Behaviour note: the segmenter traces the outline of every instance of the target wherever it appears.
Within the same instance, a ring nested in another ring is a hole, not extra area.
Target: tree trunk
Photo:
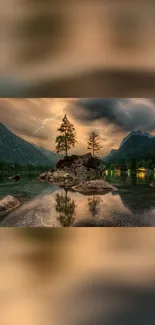
[[[94,156],[94,142],[93,144],[93,158]]]
[[[66,147],[66,158],[68,155],[67,148],[67,144]]]
[[[67,204],[67,196],[68,192],[65,188],[65,200]]]
[[[65,131],[65,146],[66,158],[68,156],[67,147],[67,143],[66,130]]]

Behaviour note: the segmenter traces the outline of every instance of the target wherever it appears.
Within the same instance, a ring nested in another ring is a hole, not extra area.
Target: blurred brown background
[[[46,228],[4,229],[0,229],[0,257],[1,261],[0,274],[0,324],[5,325],[79,325],[104,325],[143,325],[147,324],[153,325],[155,320],[155,259],[154,254],[155,242],[154,229],[127,228],[93,229],[84,228],[68,229],[50,229]]]
[[[0,97],[154,97],[155,89],[155,67],[154,22],[155,10],[154,1],[104,1],[81,1],[59,0],[55,1],[45,0],[6,0],[1,4],[0,21],[1,25],[0,34]],[[142,325],[147,324],[151,325],[155,323],[155,314],[154,310],[155,300],[155,260],[154,256],[155,238],[153,229],[90,229],[68,229],[52,230],[42,229],[42,233],[38,233],[39,229],[32,230],[1,229],[0,234],[1,279],[0,284],[0,324],[5,325],[78,325],[99,325],[103,324],[110,325]]]
[[[113,97],[154,97],[155,83],[155,56],[154,33],[155,27],[154,23],[155,11],[154,1],[134,1],[120,0],[116,1],[100,0],[93,1],[49,0],[5,0],[1,7],[0,63],[1,70],[0,85],[0,97],[7,97]]]

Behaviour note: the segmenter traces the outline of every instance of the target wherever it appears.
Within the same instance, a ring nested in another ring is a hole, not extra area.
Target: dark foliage
[[[95,169],[101,165],[101,163],[100,159],[99,159],[96,157],[92,157],[88,160],[87,167],[87,168],[91,169]]]
[[[62,121],[62,123],[60,127],[57,131],[59,132],[59,136],[56,137],[56,151],[58,154],[61,153],[65,154],[65,156],[68,156],[68,151],[72,148],[74,148],[77,141],[76,140],[76,134],[75,130],[74,125],[70,123],[67,117],[67,115],[65,115]]]
[[[64,157],[64,159],[61,159],[61,160],[57,162],[56,167],[56,168],[60,169],[64,167],[64,166],[69,167],[73,164],[73,163],[78,157],[77,155],[74,155],[70,156]]]

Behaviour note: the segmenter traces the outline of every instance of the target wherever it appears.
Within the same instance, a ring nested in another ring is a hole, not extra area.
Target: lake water
[[[136,175],[130,175],[128,172],[121,175],[117,172],[110,172],[105,175],[105,180],[114,185],[118,190],[102,195],[95,195],[87,196],[71,191],[66,191],[54,185],[42,182],[36,179],[39,172],[23,173],[22,178],[19,182],[8,180],[9,174],[0,173],[0,198],[8,195],[12,195],[19,199],[22,204],[18,208],[0,220],[0,227],[68,227],[74,224],[83,226],[83,219],[91,224],[96,224],[120,226],[155,226],[155,190],[148,185],[155,179],[154,173],[139,173]]]

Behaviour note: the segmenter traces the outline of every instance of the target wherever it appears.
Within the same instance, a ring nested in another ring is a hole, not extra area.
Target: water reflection
[[[65,191],[53,185],[39,182],[36,178],[30,180],[23,177],[22,181],[19,184],[11,183],[7,180],[1,184],[0,189],[2,197],[3,195],[10,194],[20,199],[21,205],[14,211],[10,213],[4,218],[0,220],[0,227],[69,227],[83,220],[90,220],[93,222],[104,221],[104,225],[123,226],[148,226],[155,226],[155,198],[154,189],[149,187],[149,183],[154,179],[154,173],[150,173],[141,174],[124,172],[118,175],[121,172],[117,171],[104,176],[105,180],[114,185],[119,190],[102,195],[87,196],[73,191]]]
[[[100,213],[100,208],[101,198],[99,197],[95,197],[97,196],[93,195],[92,198],[88,198],[88,203],[90,214],[91,214],[93,218]]]
[[[120,170],[116,170],[115,172],[116,176],[120,176],[121,175],[121,171]]]
[[[112,172],[109,170],[105,171],[105,175],[104,176],[106,181],[111,182],[115,184],[133,185],[144,183],[142,184],[149,184],[147,183],[155,180],[155,173],[150,171],[141,171],[133,172],[129,170],[125,172],[121,172],[120,170],[112,171]]]
[[[136,175],[138,179],[145,179],[145,177],[146,173],[141,171],[142,172],[137,172],[137,175]]]
[[[124,182],[126,181],[128,177],[128,173],[126,172],[121,172],[120,177],[121,175],[121,181]]]
[[[69,197],[68,196],[68,191],[66,190],[64,190],[64,193],[57,193],[56,196],[56,211],[60,213],[59,221],[63,227],[67,227],[71,226],[74,221],[73,214],[74,214],[76,205],[75,206],[75,201]]]
[[[137,181],[137,177],[136,173],[132,172],[134,173],[131,173],[131,177],[132,185],[136,185]]]

